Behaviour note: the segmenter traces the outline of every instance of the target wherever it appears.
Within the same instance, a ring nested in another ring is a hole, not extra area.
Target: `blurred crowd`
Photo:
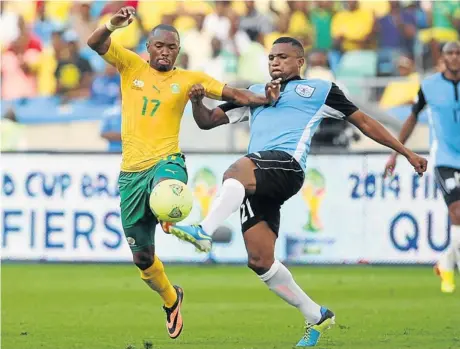
[[[145,55],[145,42],[151,28],[160,22],[174,25],[181,32],[182,52],[176,64],[187,69],[202,70],[223,81],[247,80],[258,82],[267,80],[266,55],[271,44],[278,36],[289,35],[297,38],[305,45],[308,62],[305,75],[333,79],[343,55],[351,51],[373,50],[378,54],[376,75],[399,75],[401,68],[414,70],[413,55],[421,51],[423,59],[421,68],[429,69],[436,65],[440,43],[458,38],[460,27],[460,1],[454,1],[260,1],[100,1],[28,1],[14,2],[2,1],[0,21],[2,29],[0,36],[3,54],[2,75],[2,99],[42,96],[57,94],[69,98],[92,97],[103,102],[116,100],[118,93],[118,78],[114,71],[86,47],[86,39],[97,26],[104,22],[122,6],[130,5],[136,8],[138,20],[127,28],[116,32],[112,37],[130,49]]]
[[[380,90],[378,98],[383,109],[407,103],[416,96],[419,82],[419,73],[442,68],[438,64],[440,48],[444,42],[458,39],[460,28],[460,1],[366,1],[275,1],[5,1],[0,1],[0,43],[2,52],[1,83],[2,100],[52,96],[59,96],[63,102],[79,99],[88,99],[101,104],[116,105],[120,95],[120,80],[115,70],[87,47],[86,40],[94,29],[105,22],[123,6],[134,6],[137,20],[128,27],[115,32],[111,37],[129,49],[146,56],[145,44],[151,28],[160,23],[173,24],[181,34],[181,53],[176,64],[186,69],[201,70],[222,81],[246,84],[268,81],[267,53],[272,43],[277,37],[285,35],[296,37],[305,45],[307,64],[302,74],[309,78],[315,77],[334,81],[348,78],[405,77],[404,81],[397,81]],[[362,95],[363,89],[351,87],[348,91],[353,95]]]

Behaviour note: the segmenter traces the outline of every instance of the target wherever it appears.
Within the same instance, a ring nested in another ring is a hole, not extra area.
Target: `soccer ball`
[[[191,212],[193,204],[193,197],[191,192],[187,185],[177,180],[169,179],[161,182],[154,187],[149,199],[149,204],[152,211],[158,219],[160,221],[165,222],[176,223],[185,219]]]

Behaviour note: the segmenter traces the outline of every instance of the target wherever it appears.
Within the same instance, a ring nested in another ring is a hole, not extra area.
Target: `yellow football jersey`
[[[108,52],[102,56],[106,61],[116,66],[121,76],[122,110],[122,171],[137,172],[150,168],[163,158],[171,154],[180,152],[179,143],[179,134],[180,124],[184,109],[189,99],[188,94],[189,90],[193,84],[202,84],[206,91],[207,96],[214,99],[220,99],[225,85],[203,73],[183,70],[176,68],[168,72],[160,72],[150,67],[149,63],[133,52],[112,41]]]

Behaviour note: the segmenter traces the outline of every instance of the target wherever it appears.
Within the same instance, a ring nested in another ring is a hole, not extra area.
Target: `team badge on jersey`
[[[310,98],[313,94],[315,90],[315,88],[308,85],[304,85],[300,84],[296,87],[295,91],[299,96],[307,98]]]
[[[170,85],[171,87],[171,92],[174,94],[179,94],[180,92],[180,88],[179,84],[174,83]]]
[[[144,81],[136,79],[133,82],[132,87],[133,89],[142,90],[144,86]]]

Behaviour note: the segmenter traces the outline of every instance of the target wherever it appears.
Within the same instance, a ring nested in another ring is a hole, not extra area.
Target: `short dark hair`
[[[157,30],[160,30],[172,32],[177,34],[179,38],[179,33],[175,27],[170,25],[164,24],[160,24],[156,26],[151,30],[151,34],[155,34],[153,33]]]
[[[290,37],[280,37],[274,41],[273,44],[273,45],[283,43],[288,43],[298,49],[299,55],[301,55],[303,57],[305,55],[303,46],[297,39]]]
[[[442,48],[442,53],[446,53],[448,51],[453,49],[457,49],[460,48],[460,42],[458,41],[451,41],[446,43],[445,43]]]

